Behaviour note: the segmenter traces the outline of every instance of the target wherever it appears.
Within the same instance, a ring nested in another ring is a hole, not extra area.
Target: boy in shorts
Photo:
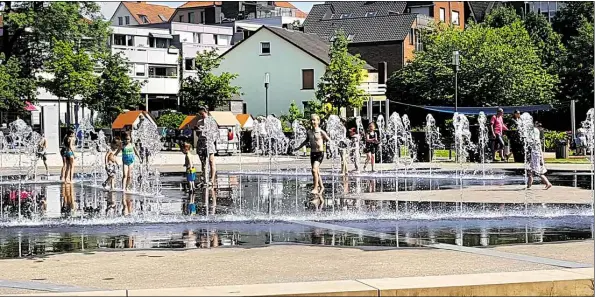
[[[303,143],[294,150],[297,151],[309,142],[311,150],[310,154],[310,158],[312,169],[313,183],[314,183],[313,187],[312,194],[321,193],[324,191],[323,183],[320,177],[319,168],[323,160],[324,156],[324,149],[323,151],[324,142],[329,140],[329,138],[325,131],[324,131],[319,127],[320,123],[320,117],[316,114],[312,114],[311,119],[312,128],[307,131],[307,136]],[[320,187],[320,193],[319,190],[319,185]]]
[[[194,166],[191,158],[189,153],[191,146],[189,143],[185,143],[183,149],[183,153],[185,156],[185,163],[184,165],[186,169],[185,171],[186,173],[186,179],[188,183],[189,187],[189,193],[193,193],[195,188],[196,170]]]

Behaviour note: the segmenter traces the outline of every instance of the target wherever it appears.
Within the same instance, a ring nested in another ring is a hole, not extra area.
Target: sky
[[[102,8],[101,12],[106,19],[111,17],[117,8],[120,2],[99,2]],[[323,3],[321,2],[302,2],[292,1],[291,3],[299,9],[305,12],[309,12],[311,8],[314,4]],[[178,7],[186,2],[174,1],[176,2],[156,1],[154,2],[148,2],[150,3],[166,5],[173,7]]]

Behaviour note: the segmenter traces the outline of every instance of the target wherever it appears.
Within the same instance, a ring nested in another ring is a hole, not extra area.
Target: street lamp
[[[268,96],[269,78],[269,73],[267,72],[266,71],[264,79],[265,95],[265,113],[268,118]]]
[[[454,66],[455,72],[455,112],[458,112],[458,74],[460,63],[460,59],[459,51],[455,50],[454,52],[453,50],[452,65]]]

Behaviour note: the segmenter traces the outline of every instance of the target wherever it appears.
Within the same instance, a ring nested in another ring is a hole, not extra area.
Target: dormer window
[[[377,11],[373,11],[375,12],[368,12],[366,13],[366,17],[375,17],[377,15]]]
[[[138,15],[141,20],[142,23],[144,24],[148,24],[149,22],[148,17],[145,15]]]
[[[164,16],[160,14],[158,15],[162,22],[165,22],[169,20]]]
[[[352,41],[355,35],[353,34],[349,34],[347,38],[348,41]]]
[[[350,13],[348,14],[342,14],[340,15],[340,19],[348,18],[352,16],[351,15]]]

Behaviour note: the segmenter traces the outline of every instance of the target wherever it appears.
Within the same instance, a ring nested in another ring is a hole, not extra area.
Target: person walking
[[[531,142],[529,146],[529,152],[530,156],[529,161],[529,168],[527,185],[527,189],[530,189],[533,183],[533,175],[539,176],[541,180],[545,185],[545,190],[547,190],[553,186],[545,175],[547,171],[545,164],[542,147],[540,125],[538,122],[533,129]]]
[[[490,127],[491,133],[493,140],[493,159],[495,162],[496,152],[498,152],[501,160],[505,160],[504,150],[505,144],[503,138],[503,132],[508,130],[508,127],[504,124],[503,119],[503,109],[498,107],[496,115],[491,118],[491,123]]]

